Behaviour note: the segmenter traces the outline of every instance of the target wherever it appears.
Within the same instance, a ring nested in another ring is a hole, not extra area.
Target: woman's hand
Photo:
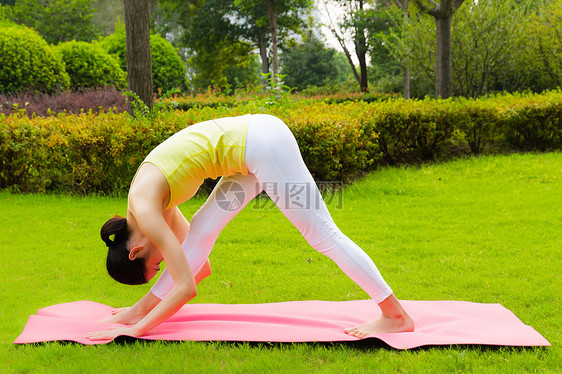
[[[124,335],[128,336],[137,337],[141,334],[137,334],[135,329],[131,327],[114,327],[107,330],[91,332],[86,335],[86,338],[93,341],[102,340],[112,340],[119,336]]]
[[[108,323],[116,323],[128,325],[133,325],[137,323],[143,317],[134,318],[131,307],[123,307],[125,308],[120,308],[112,310],[112,316],[105,319],[101,320],[101,322]]]

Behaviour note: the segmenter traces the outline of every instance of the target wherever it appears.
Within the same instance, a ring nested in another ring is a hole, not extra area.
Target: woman
[[[239,117],[224,118],[195,124],[177,133],[155,148],[139,167],[130,187],[126,218],[112,218],[102,228],[102,238],[109,247],[107,262],[108,272],[118,281],[129,284],[145,283],[157,273],[160,261],[165,260],[167,267],[151,290],[132,307],[120,309],[106,321],[130,325],[110,330],[90,333],[88,337],[93,340],[110,339],[120,335],[141,336],[176,313],[184,304],[196,296],[196,283],[210,273],[208,257],[221,230],[245,205],[264,189],[284,214],[297,228],[313,248],[333,259],[343,271],[369,294],[382,310],[382,317],[359,326],[346,329],[347,333],[360,338],[373,333],[413,331],[414,323],[398,301],[370,258],[337,228],[324,203],[311,175],[303,161],[296,140],[286,125],[278,118],[268,115],[248,115]],[[176,206],[193,196],[205,178],[222,177],[207,201],[194,216],[190,226]],[[229,204],[224,193],[229,192],[234,199]]]

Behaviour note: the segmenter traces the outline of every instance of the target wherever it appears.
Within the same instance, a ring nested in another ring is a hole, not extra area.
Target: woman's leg
[[[395,298],[373,262],[365,252],[339,230],[330,215],[315,183],[303,160],[294,136],[283,122],[273,116],[263,115],[256,115],[251,117],[248,130],[246,156],[246,165],[281,211],[295,226],[313,248],[329,257],[354,281],[370,295],[381,306],[382,312],[394,321],[400,320],[398,314],[406,319],[406,326],[391,326],[387,323],[370,323],[375,326],[361,326],[349,332],[357,336],[373,332],[404,331],[413,328],[413,324],[399,303],[391,303]]]
[[[248,175],[235,175],[221,178],[205,203],[194,215],[190,224],[190,229],[182,245],[183,250],[194,273],[198,273],[205,263],[210,254],[214,244],[220,233],[227,223],[247,205],[262,189],[254,174],[249,173]],[[153,294],[162,299],[173,287],[173,281],[166,269],[162,274],[151,290]]]

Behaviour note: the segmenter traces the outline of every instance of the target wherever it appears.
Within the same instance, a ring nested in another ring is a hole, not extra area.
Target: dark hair
[[[102,226],[100,234],[102,239],[108,247],[108,253],[106,263],[107,270],[112,278],[121,283],[132,285],[137,285],[147,283],[145,275],[145,259],[137,257],[133,260],[129,259],[128,243],[130,234],[127,228],[127,222],[126,218],[116,216],[110,219]],[[113,241],[110,237],[114,236]]]

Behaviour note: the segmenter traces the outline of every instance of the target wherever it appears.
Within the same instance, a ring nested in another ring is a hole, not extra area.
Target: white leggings
[[[259,193],[264,190],[283,213],[301,233],[312,247],[330,258],[378,304],[393,293],[372,261],[366,253],[340,231],[332,219],[313,179],[302,158],[296,140],[287,126],[278,118],[268,115],[252,115],[248,125],[245,160],[249,173],[245,175],[235,175],[221,178],[206,202],[192,218],[190,230],[182,246],[193,271],[197,272],[207,259],[218,236],[227,223],[239,212]],[[151,290],[153,294],[162,299],[173,287],[173,282],[166,269]]]

